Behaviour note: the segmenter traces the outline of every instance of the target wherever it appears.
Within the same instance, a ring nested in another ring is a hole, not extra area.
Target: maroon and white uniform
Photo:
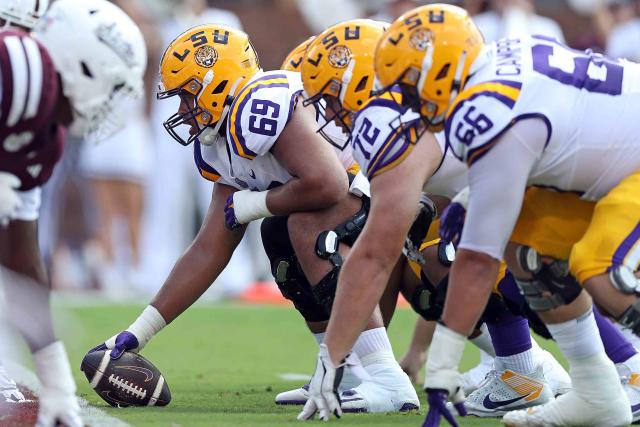
[[[39,189],[50,177],[56,164],[62,153],[65,133],[63,128],[54,122],[55,109],[60,88],[58,77],[52,61],[44,47],[26,33],[13,29],[0,32],[0,78],[1,82],[0,101],[0,171],[11,173],[21,180],[20,194],[23,200],[17,219],[36,220],[40,202]]]

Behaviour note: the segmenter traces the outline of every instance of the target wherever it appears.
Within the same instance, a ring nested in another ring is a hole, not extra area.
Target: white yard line
[[[130,427],[129,424],[119,419],[108,414],[104,410],[91,406],[85,399],[78,398],[81,409],[81,415],[85,424],[94,427]],[[24,366],[11,362],[6,362],[6,369],[13,375],[15,381],[26,386],[37,395],[40,389],[40,384],[35,374]]]
[[[281,379],[285,381],[306,381],[308,382],[311,378],[311,374],[295,373],[281,373],[277,375]]]

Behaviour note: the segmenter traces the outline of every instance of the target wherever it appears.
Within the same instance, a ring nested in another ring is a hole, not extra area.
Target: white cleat
[[[299,388],[279,393],[275,399],[275,403],[279,405],[304,405],[309,397],[309,384],[305,384],[305,385]]]
[[[503,417],[502,422],[508,427],[563,427],[570,426],[617,427],[628,426],[631,422],[631,418],[627,398],[615,399],[603,398],[598,401],[587,401],[573,390],[544,405],[526,409],[509,412]]]
[[[640,359],[640,355],[637,354],[624,363],[616,364],[616,368],[620,377],[621,383],[629,401],[632,414],[633,422],[640,421],[640,369],[633,369],[633,365],[637,365],[637,359]]]
[[[569,392],[572,388],[571,378],[565,369],[555,358],[552,354],[544,350],[540,350],[536,355],[536,360],[539,360],[542,366],[544,378],[548,384],[554,396],[558,396]]]
[[[463,388],[465,395],[470,395],[473,391],[477,389],[484,380],[488,373],[494,369],[493,358],[488,358],[486,359],[482,359],[480,363],[473,368],[466,372],[462,374],[461,379],[461,384]]]
[[[363,381],[358,387],[341,392],[341,407],[344,412],[365,412],[369,413],[402,412],[419,409],[420,403],[414,387],[409,378],[396,362],[394,365],[374,363],[364,367],[372,379]]]
[[[0,365],[0,398],[2,398],[4,402],[9,403],[21,403],[26,402],[24,395],[19,391],[15,382],[8,375],[4,368]]]
[[[542,365],[534,372],[526,376],[507,370],[501,372],[491,371],[477,389],[466,398],[465,404],[468,414],[480,417],[499,417],[513,410],[529,408],[546,403],[553,400],[554,396],[549,385],[545,381]]]

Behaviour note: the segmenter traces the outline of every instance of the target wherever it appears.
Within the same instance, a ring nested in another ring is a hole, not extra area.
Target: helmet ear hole
[[[93,79],[94,78],[93,74],[86,63],[87,62],[81,61],[81,66],[83,74],[87,77],[91,79]]]
[[[228,83],[228,80],[224,80],[218,84],[214,89],[212,92],[212,94],[218,94],[223,92],[225,88]]]
[[[355,90],[355,92],[359,92],[365,89],[366,88],[369,77],[370,76],[365,75],[359,82]]]
[[[441,68],[438,74],[435,79],[436,81],[445,78],[447,76],[451,67],[451,63],[447,63]]]

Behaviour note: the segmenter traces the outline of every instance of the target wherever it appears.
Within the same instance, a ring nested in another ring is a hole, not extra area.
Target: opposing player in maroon
[[[51,426],[60,423],[73,427],[82,425],[73,381],[64,347],[55,337],[51,323],[48,282],[37,241],[37,224],[40,202],[40,188],[50,177],[63,149],[65,127],[77,136],[94,140],[118,128],[121,123],[116,114],[115,100],[141,91],[143,74],[146,64],[146,48],[140,31],[130,18],[116,6],[105,0],[57,0],[40,20],[31,34],[13,28],[0,32],[0,213],[0,222],[7,224],[0,229],[0,262],[5,284],[8,316],[22,333],[33,353],[34,365],[42,385],[37,426]]]

